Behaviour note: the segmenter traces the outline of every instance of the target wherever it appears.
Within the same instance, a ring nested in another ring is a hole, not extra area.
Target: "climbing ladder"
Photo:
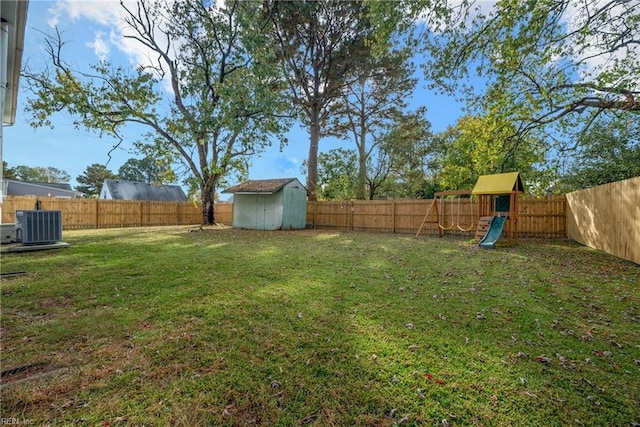
[[[493,217],[491,216],[483,216],[479,218],[479,219],[476,231],[475,238],[476,241],[480,241],[486,234],[490,226],[491,221]]]

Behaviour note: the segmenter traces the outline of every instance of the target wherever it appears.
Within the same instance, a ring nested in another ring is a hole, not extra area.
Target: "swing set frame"
[[[467,232],[473,230],[473,229],[477,223],[477,216],[474,218],[473,213],[471,223],[469,227],[465,227],[460,224],[460,210],[461,204],[460,202],[461,196],[467,196],[471,197],[473,191],[469,190],[456,190],[452,191],[434,192],[434,198],[428,209],[416,234],[415,237],[419,236],[423,228],[426,223],[433,223],[438,225],[438,229],[439,237],[443,237],[444,231],[453,229],[455,227],[461,231]],[[453,207],[454,199],[451,199],[451,224],[445,224],[446,210],[444,206],[445,201],[444,197],[456,196],[457,202],[457,217],[454,221]],[[429,217],[434,209],[436,220],[430,220]],[[474,224],[474,220],[475,219],[476,224]]]

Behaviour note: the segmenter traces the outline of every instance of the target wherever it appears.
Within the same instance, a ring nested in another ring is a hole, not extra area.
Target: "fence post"
[[[392,219],[391,217],[392,225],[392,233],[396,234],[396,203],[394,199],[392,202]]]
[[[354,202],[351,200],[349,200],[348,204],[349,208],[348,225],[348,229],[351,231],[353,231],[353,219],[355,206],[354,208]]]
[[[95,212],[95,228],[98,229],[99,227],[99,199],[97,198],[96,197],[94,206]]]
[[[312,201],[313,211],[312,217],[313,223],[313,227],[315,230],[316,226],[316,221],[317,205],[317,201]]]

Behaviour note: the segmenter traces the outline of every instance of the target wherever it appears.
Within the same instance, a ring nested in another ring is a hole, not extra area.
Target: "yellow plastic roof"
[[[507,173],[480,176],[473,189],[471,194],[509,194],[513,191],[524,191],[523,185],[518,172],[513,172]]]

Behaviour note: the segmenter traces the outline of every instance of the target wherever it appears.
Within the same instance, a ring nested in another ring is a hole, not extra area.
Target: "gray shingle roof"
[[[282,178],[280,179],[250,180],[243,183],[224,190],[223,193],[262,193],[271,194],[277,192],[291,182],[298,179],[294,178]]]
[[[105,179],[103,186],[106,185],[112,198],[116,200],[129,200],[160,201],[184,202],[188,199],[181,187],[177,185],[168,185],[156,186],[145,183],[119,180]]]
[[[3,179],[3,193],[6,195],[13,195],[17,196],[24,195],[47,196],[58,197],[68,197],[73,198],[82,196],[82,193],[73,190],[70,184],[66,183],[51,183],[29,182],[7,179]]]

